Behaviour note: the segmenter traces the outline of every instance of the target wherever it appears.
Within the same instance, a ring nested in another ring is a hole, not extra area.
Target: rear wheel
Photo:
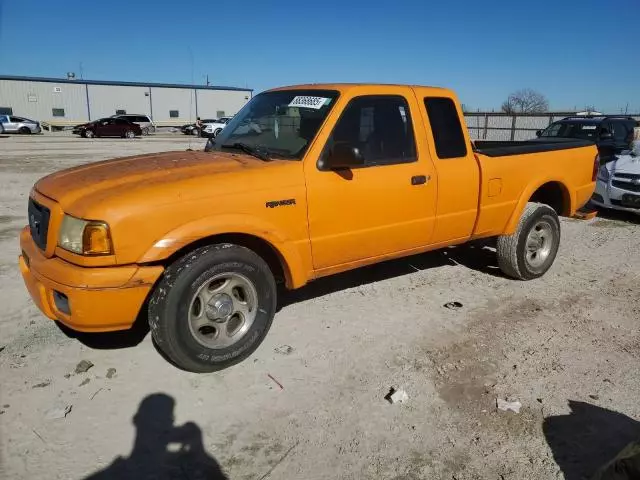
[[[142,129],[141,132],[143,136],[148,136],[150,132],[148,127],[146,127]]]
[[[213,136],[216,137],[217,137],[222,130],[222,128],[218,128],[214,131]]]
[[[24,134],[31,134],[31,130],[27,127],[22,127],[19,129],[19,133]]]
[[[502,271],[509,276],[523,281],[540,277],[546,273],[554,262],[560,244],[560,225],[557,214],[552,208],[544,204],[530,202],[526,206],[519,222],[515,234],[498,237],[497,248],[498,263]]]
[[[168,268],[149,301],[149,322],[153,337],[159,349],[179,367],[192,372],[210,372],[228,367],[246,358],[259,346],[270,328],[276,307],[276,286],[272,272],[262,258],[247,248],[230,244],[218,244],[194,250]]]

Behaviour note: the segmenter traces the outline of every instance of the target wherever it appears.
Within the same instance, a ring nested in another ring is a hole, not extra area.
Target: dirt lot
[[[74,337],[43,317],[30,301],[17,268],[18,233],[26,219],[26,201],[33,182],[50,172],[82,163],[143,152],[187,149],[189,138],[178,135],[131,140],[83,140],[61,135],[0,138],[0,306],[0,477],[15,479],[81,479],[106,468],[106,478],[151,478],[162,467],[169,478],[248,479],[581,479],[640,434],[640,363],[640,224],[635,217],[609,214],[587,222],[563,219],[563,243],[554,267],[543,279],[524,283],[503,278],[491,250],[478,245],[445,250],[388,263],[317,282],[285,298],[268,337],[252,358],[217,374],[199,375],[182,372],[165,362],[143,330],[124,335]],[[403,387],[410,397],[406,404],[390,405],[384,398],[391,386]],[[496,398],[519,400],[523,406],[519,414],[496,410]],[[74,373],[81,359],[95,364],[86,373]],[[458,311],[443,308],[451,300],[464,304]],[[191,139],[193,148],[202,148],[204,141]]]

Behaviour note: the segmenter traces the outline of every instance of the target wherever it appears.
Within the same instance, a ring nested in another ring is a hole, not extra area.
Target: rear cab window
[[[466,157],[468,150],[462,127],[456,106],[453,100],[447,97],[426,97],[424,101],[432,132],[437,156],[440,159],[446,159]]]

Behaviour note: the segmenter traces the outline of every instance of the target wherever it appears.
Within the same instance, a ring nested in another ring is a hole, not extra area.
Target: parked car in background
[[[41,132],[41,127],[39,122],[24,118],[11,115],[0,115],[0,134],[6,133],[36,134]]]
[[[202,136],[211,137],[215,137],[221,132],[232,117],[220,117],[219,119],[210,121],[203,121]]]
[[[181,127],[181,132],[184,133],[182,134],[199,136],[201,132],[196,123],[191,123],[193,124],[188,124]],[[216,121],[216,119],[203,119],[205,120],[201,120],[202,124],[206,124],[211,123]]]
[[[595,205],[610,209],[628,211],[640,214],[640,140],[635,140],[632,145],[632,149],[615,156],[614,160],[605,164],[600,167],[597,177],[596,190],[591,200]]]
[[[633,136],[634,128],[638,126],[638,122],[630,116],[587,116],[568,117],[553,123],[546,129],[536,132],[537,136],[542,139],[555,138],[572,138],[593,141],[598,147],[602,164],[611,161],[616,153],[629,149]]]
[[[140,126],[142,135],[149,135],[149,133],[156,131],[156,127],[154,123],[151,118],[147,115],[133,114],[121,114],[112,116],[112,118],[118,118],[123,119],[136,124]]]
[[[133,138],[142,135],[142,130],[140,126],[127,120],[119,118],[104,118],[77,126],[73,128],[73,133],[81,136],[85,138],[102,137],[112,137]]]

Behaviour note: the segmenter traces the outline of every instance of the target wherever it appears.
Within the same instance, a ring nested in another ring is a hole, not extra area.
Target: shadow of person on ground
[[[543,431],[556,462],[564,474],[566,480],[581,480],[585,479],[604,480],[640,480],[640,449],[636,456],[623,461],[617,461],[604,471],[597,472],[607,465],[626,447],[640,438],[640,422],[620,413],[582,402],[569,400],[570,414],[545,418],[543,425]]]
[[[168,479],[211,480],[228,480],[218,463],[204,449],[201,429],[196,424],[189,422],[179,426],[174,425],[174,399],[166,394],[156,393],[143,399],[133,420],[136,430],[136,436],[131,454],[128,458],[117,457],[109,466],[102,470],[87,476],[84,480],[163,480]]]

